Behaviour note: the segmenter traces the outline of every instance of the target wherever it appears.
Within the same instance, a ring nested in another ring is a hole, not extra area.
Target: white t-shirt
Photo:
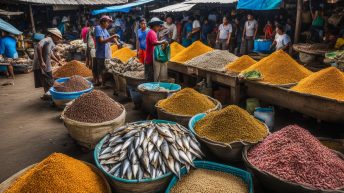
[[[202,27],[201,26],[200,21],[198,20],[194,20],[192,26],[193,29],[198,28]]]
[[[253,21],[247,21],[245,22],[246,36],[250,37],[254,36],[255,31],[258,27],[258,22],[255,20],[251,20]]]
[[[219,26],[219,39],[224,40],[222,39],[227,39],[230,32],[231,34],[232,32],[232,26],[231,24],[227,24],[226,26],[222,24]]]
[[[290,37],[286,34],[281,34],[283,35],[276,34],[275,36],[276,46],[276,50],[278,50],[285,46],[289,43],[291,42],[291,41]]]

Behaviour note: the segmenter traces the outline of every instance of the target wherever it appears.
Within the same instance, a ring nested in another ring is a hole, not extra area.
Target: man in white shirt
[[[248,54],[252,52],[254,43],[254,38],[255,40],[258,30],[258,23],[254,18],[252,14],[248,14],[247,16],[247,20],[245,23],[243,33],[242,40],[244,43],[244,47],[245,47],[242,54]]]
[[[282,25],[278,24],[276,27],[276,32],[275,39],[271,46],[272,47],[274,47],[275,45],[276,50],[281,50],[288,51],[289,48],[291,44],[291,40],[289,36],[284,32],[283,27]]]
[[[232,30],[232,26],[229,22],[229,20],[226,16],[224,17],[223,18],[223,22],[220,26],[219,25],[218,32],[216,40],[216,48],[222,50],[228,50],[229,48],[230,41]]]
[[[162,39],[169,41],[167,42],[171,42],[176,41],[177,37],[177,28],[175,24],[174,25],[173,20],[171,16],[167,16],[166,21],[163,25],[164,29],[159,32],[159,36],[161,40]]]

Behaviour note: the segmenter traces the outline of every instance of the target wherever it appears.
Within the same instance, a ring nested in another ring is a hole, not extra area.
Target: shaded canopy
[[[191,10],[196,4],[186,4],[184,1],[183,3],[179,3],[177,4],[171,5],[157,9],[151,11],[151,12],[156,13],[173,12],[182,12]]]
[[[102,9],[90,11],[92,15],[96,15],[104,13],[120,12],[124,12],[126,13],[130,11],[132,7],[133,7],[144,4],[154,1],[155,0],[137,0],[137,1],[130,3],[129,3],[122,5],[107,7],[106,7]]]
[[[12,25],[0,18],[0,30],[1,30],[11,33],[15,35],[19,35],[23,33],[20,31]]]
[[[123,4],[128,2],[128,0],[6,0],[7,2],[14,3],[30,3],[34,4],[53,5],[110,5]]]

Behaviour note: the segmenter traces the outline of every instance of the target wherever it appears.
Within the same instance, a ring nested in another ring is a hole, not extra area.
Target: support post
[[[34,21],[32,9],[32,5],[30,3],[29,6],[29,11],[31,23],[32,28],[32,32],[35,33],[36,33]]]
[[[302,12],[303,0],[297,0],[297,12],[296,21],[295,30],[294,39],[294,43],[298,43],[299,41],[300,34],[301,30],[301,16]]]

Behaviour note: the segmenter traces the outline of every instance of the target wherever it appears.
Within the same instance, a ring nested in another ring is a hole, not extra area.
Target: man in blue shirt
[[[2,33],[2,37],[0,43],[0,55],[1,55],[6,58],[15,59],[19,58],[18,57],[18,54],[16,48],[17,40],[7,32],[3,31]],[[12,78],[14,78],[13,66],[10,64],[8,67],[8,71]]]
[[[141,63],[144,63],[146,56],[146,39],[147,33],[148,33],[150,29],[147,26],[146,20],[143,18],[141,19],[140,20],[140,28],[138,29],[137,36],[137,55]]]
[[[107,29],[112,21],[112,19],[108,16],[105,15],[100,18],[100,25],[96,26],[94,32],[96,40],[96,63],[97,64],[93,65],[93,70],[92,68],[94,78],[95,86],[100,86],[98,85],[104,84],[105,59],[110,59],[111,57],[110,42],[114,40],[118,35],[116,35],[110,36],[107,30]],[[102,81],[100,81],[100,77],[101,75]]]

